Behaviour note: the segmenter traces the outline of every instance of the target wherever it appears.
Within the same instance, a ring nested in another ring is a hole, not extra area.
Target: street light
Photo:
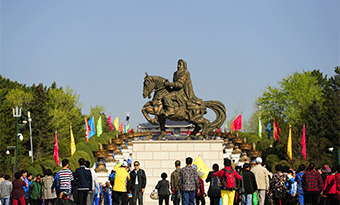
[[[13,110],[13,117],[17,118],[16,119],[16,158],[15,163],[14,172],[17,172],[18,170],[18,157],[19,153],[18,144],[18,118],[21,117],[21,110],[22,108],[19,109],[17,105],[16,108],[12,108]]]
[[[28,111],[28,120],[29,124],[30,138],[30,143],[31,151],[31,155],[32,163],[34,161],[33,156],[33,148],[32,137],[31,124],[32,120],[30,116],[30,111]]]

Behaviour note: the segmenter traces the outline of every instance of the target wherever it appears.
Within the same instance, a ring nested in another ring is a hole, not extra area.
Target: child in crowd
[[[162,180],[160,180],[157,184],[155,188],[158,190],[159,201],[159,205],[162,205],[164,199],[165,202],[165,205],[169,205],[169,199],[170,193],[169,189],[170,185],[168,180],[167,179],[166,181],[167,175],[166,173],[162,173],[161,176]]]
[[[112,187],[109,181],[108,182],[107,180],[106,185],[104,188],[104,205],[111,205],[112,203]]]
[[[196,205],[199,205],[201,201],[201,205],[205,205],[205,199],[204,197],[206,196],[204,186],[204,182],[201,177],[203,176],[203,173],[202,172],[198,172],[198,177],[200,185],[200,189],[199,187],[200,192],[196,192],[195,198],[196,200]]]

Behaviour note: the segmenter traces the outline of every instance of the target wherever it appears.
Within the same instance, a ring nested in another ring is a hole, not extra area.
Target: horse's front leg
[[[156,119],[152,119],[149,114],[154,115],[156,114],[154,110],[154,106],[153,108],[152,105],[151,101],[148,102],[144,105],[142,109],[142,113],[147,121],[151,123],[152,124],[158,125],[158,121]]]

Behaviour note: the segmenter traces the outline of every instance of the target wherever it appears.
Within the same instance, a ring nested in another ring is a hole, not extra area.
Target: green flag
[[[98,120],[97,127],[97,137],[101,137],[100,136],[102,133],[102,129],[101,116],[100,116]]]
[[[228,127],[227,123],[227,119],[225,122],[225,131],[226,131]]]
[[[261,121],[259,118],[258,132],[259,139],[260,138],[262,138],[262,128]]]

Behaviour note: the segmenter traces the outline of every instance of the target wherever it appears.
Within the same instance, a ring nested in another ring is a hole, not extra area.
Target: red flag
[[[57,136],[57,131],[55,131],[55,138],[54,153],[54,159],[57,165],[60,166],[59,157],[58,141]]]
[[[242,115],[239,115],[232,123],[230,126],[230,127],[232,131],[232,132],[242,129]]]
[[[119,130],[122,134],[123,130],[123,120],[119,128]]]
[[[86,141],[88,141],[88,137],[91,130],[90,126],[89,125],[86,116],[85,119],[85,135]]]
[[[219,132],[221,131],[221,128],[220,128],[216,131]]]
[[[279,135],[281,131],[279,124],[277,123],[275,117],[274,120],[274,138],[279,142],[280,142]]]
[[[129,133],[133,133],[133,129],[131,129]]]
[[[111,116],[109,116],[109,118],[107,120],[108,124],[109,123],[111,131],[113,130],[113,126],[111,120]]]
[[[303,125],[302,142],[301,140],[302,150],[302,154],[304,158],[305,161],[306,159],[306,142],[305,129],[305,125]]]

